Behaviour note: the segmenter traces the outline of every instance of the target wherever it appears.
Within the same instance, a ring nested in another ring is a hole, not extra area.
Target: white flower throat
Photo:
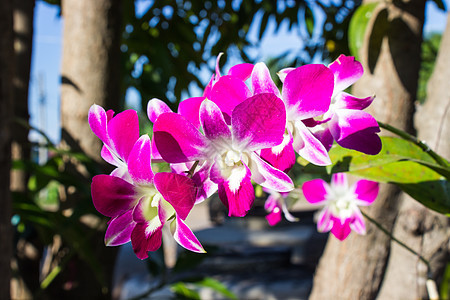
[[[352,190],[345,186],[332,186],[332,187],[327,195],[327,199],[329,207],[333,215],[338,216],[342,219],[350,218],[353,214],[356,207],[357,209],[356,200],[356,196]]]

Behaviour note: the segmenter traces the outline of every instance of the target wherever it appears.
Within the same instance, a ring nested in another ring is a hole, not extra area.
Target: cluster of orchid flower
[[[186,249],[196,252],[204,252],[203,247],[185,221],[192,208],[216,192],[232,217],[244,217],[251,208],[255,198],[253,183],[260,185],[270,194],[264,207],[269,211],[268,220],[272,226],[280,221],[282,211],[288,220],[296,220],[288,212],[284,199],[295,186],[287,173],[296,162],[296,153],[313,164],[322,166],[331,164],[328,152],[334,141],[341,146],[368,154],[377,154],[381,149],[378,124],[371,115],[363,111],[373,101],[374,96],[360,99],[343,91],[362,76],[363,68],[353,57],[341,56],[330,65],[312,64],[281,70],[278,75],[284,85],[280,93],[264,63],[234,65],[227,74],[221,77],[218,66],[202,97],[192,97],[181,102],[176,114],[163,101],[156,99],[149,100],[147,114],[153,125],[152,139],[147,135],[139,136],[138,115],[133,109],[116,114],[94,104],[89,111],[89,123],[92,130],[104,144],[101,154],[104,160],[117,168],[109,175],[96,175],[92,182],[92,196],[95,207],[102,214],[110,218],[105,236],[105,245],[114,246],[130,242],[138,258],[146,259],[149,251],[157,250],[161,245],[163,225],[169,223],[175,240]],[[305,182],[302,189],[306,200],[313,204],[326,204],[318,219],[318,231],[330,231],[341,240],[345,239],[352,229],[359,234],[365,234],[365,224],[357,205],[370,205],[377,196],[379,184],[362,179],[349,188],[345,174],[333,174],[331,185],[320,179]],[[153,173],[151,163],[163,161],[170,163],[171,172]]]

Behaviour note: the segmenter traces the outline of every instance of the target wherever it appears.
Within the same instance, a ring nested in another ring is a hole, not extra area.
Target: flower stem
[[[430,273],[431,267],[429,261],[422,256],[407,245],[393,236],[391,232],[390,232],[379,223],[375,220],[362,211],[361,210],[362,215],[372,223],[383,232],[390,237],[390,239],[394,241],[407,250],[419,258],[420,260],[426,264],[428,271],[427,277],[431,279]]]
[[[192,178],[194,174],[195,170],[199,163],[199,161],[195,161],[190,170],[188,171],[187,172],[189,177]]]
[[[435,152],[423,141],[421,141],[416,137],[406,132],[392,126],[388,124],[378,121],[378,123],[380,127],[389,131],[404,139],[413,143],[420,147],[423,151],[427,153],[440,165],[444,167],[449,167],[449,163]]]

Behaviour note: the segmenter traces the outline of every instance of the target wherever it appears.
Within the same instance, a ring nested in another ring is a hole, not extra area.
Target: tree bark
[[[90,156],[100,161],[101,142],[91,131],[87,121],[87,116],[90,106],[95,103],[109,109],[117,110],[120,102],[120,50],[121,18],[122,9],[120,0],[62,0],[62,8],[64,23],[62,60],[61,115],[63,134],[63,138],[71,147],[82,149]]]
[[[19,120],[25,122],[29,121],[28,101],[33,35],[33,25],[35,0],[13,0],[14,53],[15,57],[14,63],[15,75],[13,80],[14,92],[14,99],[13,103],[14,115],[15,120]],[[26,251],[27,247],[36,247],[31,242],[22,237],[20,241],[28,246],[26,247],[19,247],[17,242],[13,264],[18,276],[14,276],[11,286],[11,297],[14,299],[32,299],[31,292],[39,288],[39,258],[35,255],[31,255]],[[12,139],[12,151],[11,149],[12,160],[29,160],[31,155],[31,146],[28,139],[29,130],[26,127],[14,121],[11,125]],[[11,191],[23,194],[27,193],[27,186],[29,175],[25,170],[11,170]]]
[[[449,222],[446,216],[430,210],[405,194],[399,214],[392,233],[401,240],[407,241],[409,246],[431,263],[430,276],[439,283],[442,274],[449,258],[449,249],[448,245],[450,236]],[[419,138],[427,142],[430,147],[444,157],[450,160],[450,115],[449,111],[450,101],[450,92],[448,88],[448,79],[450,75],[450,22],[447,22],[447,27],[444,33],[433,73],[427,87],[427,99],[424,105],[418,108],[414,119]],[[389,267],[380,294],[380,299],[423,299],[428,297],[426,288],[427,272],[427,266],[414,255],[394,243],[389,260]]]
[[[11,143],[11,135],[10,130],[13,112],[13,108],[12,104],[13,98],[13,91],[12,80],[14,72],[13,29],[12,0],[5,0],[0,2],[0,106],[0,254],[0,299],[10,299],[10,289],[12,246],[13,245],[12,238],[11,213],[12,210],[10,188]]]
[[[14,89],[14,114],[15,118],[28,122],[29,118],[28,105],[28,97],[30,74],[33,36],[33,25],[35,0],[13,0],[13,7],[14,44],[15,56],[15,76],[13,81]],[[12,129],[12,136],[13,140],[12,149],[12,156],[14,160],[29,159],[31,150],[28,138],[29,132],[27,128],[14,122]],[[28,177],[25,171],[21,170],[13,170],[11,174],[11,190],[15,191],[26,192],[26,184]]]
[[[63,38],[61,88],[61,107],[62,141],[74,151],[82,151],[101,164],[103,161],[100,156],[102,143],[92,132],[89,126],[87,118],[89,109],[94,103],[102,106],[106,109],[118,109],[120,101],[120,40],[122,29],[122,0],[62,0],[62,12],[64,20]],[[74,282],[72,291],[54,291],[59,298],[63,295],[65,299],[110,299],[112,275],[117,249],[113,247],[105,247],[104,242],[104,231],[99,231],[89,239],[93,250],[102,267],[102,271],[108,286],[103,286],[98,282],[89,266],[77,257],[70,262],[65,272],[59,279]],[[75,193],[63,205],[71,207],[81,205]],[[76,165],[77,169],[82,170],[81,166]]]
[[[421,0],[387,2],[380,1],[370,21],[363,46],[359,53],[365,72],[364,76],[354,85],[353,92],[356,96],[367,96],[375,93],[377,97],[373,104],[370,111],[376,119],[412,133],[413,129],[413,122],[414,102],[416,97],[418,74],[420,67],[420,54],[425,2]],[[384,279],[391,247],[390,238],[367,221],[367,235],[362,237],[352,233],[346,241],[340,242],[331,235],[315,275],[311,299],[376,299]],[[401,192],[395,187],[388,185],[382,185],[377,199],[373,205],[363,210],[378,221],[388,230],[392,230],[396,219],[401,200]],[[401,287],[409,290],[408,286]]]

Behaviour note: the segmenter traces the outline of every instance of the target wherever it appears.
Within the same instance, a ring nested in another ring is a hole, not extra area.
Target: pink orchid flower
[[[203,162],[195,171],[192,177],[197,187],[196,204],[201,202],[213,195],[218,189],[218,185],[210,180],[209,175],[209,166]],[[147,107],[147,113],[149,120],[154,124],[158,118],[162,113],[173,112],[166,103],[158,99],[154,98],[149,101]],[[172,171],[178,174],[182,174],[186,175],[188,171],[192,168],[194,162],[189,162],[185,163],[174,163],[170,164]],[[155,146],[154,139],[152,139],[152,161],[164,161]],[[190,115],[186,116],[186,111],[182,112],[179,110],[178,112],[189,120],[192,119]]]
[[[155,144],[164,160],[170,163],[178,163],[198,161],[208,167],[210,179],[218,185],[219,197],[228,208],[230,216],[245,216],[254,201],[254,190],[251,179],[262,186],[283,192],[293,190],[292,180],[283,172],[274,168],[259,157],[256,151],[279,144],[282,140],[285,126],[285,109],[281,99],[272,94],[260,94],[244,101],[235,107],[230,117],[232,123],[229,127],[221,110],[215,103],[209,100],[204,100],[200,107],[200,121],[203,134],[182,115],[173,113],[165,113],[160,115],[154,125],[154,136]]]
[[[367,154],[374,155],[379,153],[382,147],[380,138],[377,134],[380,130],[378,123],[369,113],[362,111],[371,104],[376,96],[371,96],[364,98],[358,98],[343,91],[356,82],[363,74],[363,68],[360,62],[356,61],[354,57],[342,55],[328,66],[333,73],[335,82],[330,107],[328,111],[322,116],[322,120],[317,122],[310,120],[312,125],[317,125],[312,131],[322,142],[329,151],[334,140],[342,147],[359,151]]]
[[[267,212],[268,210],[268,215],[266,215],[266,219],[270,226],[274,226],[280,222],[282,218],[282,213],[287,221],[294,222],[298,221],[298,218],[294,217],[288,210],[286,203],[286,199],[290,194],[287,192],[278,192],[265,188],[262,189],[269,194],[268,198],[266,199],[264,207]]]
[[[104,160],[112,165],[116,166],[111,175],[122,178],[127,181],[131,182],[131,178],[127,169],[127,161],[131,151],[135,143],[139,137],[139,124],[137,112],[133,110],[127,110],[120,113],[113,117],[114,112],[110,109],[107,113],[101,106],[93,104],[91,107],[88,114],[88,121],[92,131],[104,144],[101,151],[101,155]]]
[[[345,240],[352,230],[359,234],[364,235],[366,231],[364,220],[358,206],[368,206],[372,204],[378,195],[379,187],[377,182],[366,180],[360,180],[350,187],[348,185],[346,173],[337,173],[332,175],[331,185],[321,179],[312,180],[304,183],[302,187],[303,193],[307,201],[314,205],[326,205],[319,214],[317,226],[319,232],[327,232],[331,230],[331,233],[340,240]]]
[[[144,135],[138,139],[129,154],[127,164],[131,182],[126,181],[121,178],[109,175],[98,175],[93,178],[91,189],[92,197],[95,208],[102,214],[111,218],[105,236],[105,244],[109,246],[120,245],[131,241],[133,249],[138,258],[143,259],[148,258],[148,251],[155,251],[161,246],[162,238],[162,229],[165,223],[171,221],[174,231],[174,238],[179,244],[189,250],[196,252],[204,252],[203,248],[193,233],[184,221],[194,205],[196,190],[194,182],[188,177],[172,173],[158,173],[154,174],[151,168],[151,144],[148,136]]]
[[[311,118],[314,118],[322,115],[329,110],[330,103],[334,84],[333,74],[329,68],[319,64],[312,64],[303,66],[296,68],[285,69],[281,71],[281,76],[283,83],[282,92],[281,94],[272,79],[269,71],[267,67],[264,63],[259,63],[255,65],[252,74],[252,86],[254,94],[263,93],[272,93],[279,97],[283,100],[286,107],[286,116],[287,120],[285,134],[281,144],[269,149],[263,149],[260,156],[277,168],[287,171],[295,164],[295,152],[305,159],[317,165],[329,165],[331,162],[326,149],[322,143],[316,138],[304,122]]]

